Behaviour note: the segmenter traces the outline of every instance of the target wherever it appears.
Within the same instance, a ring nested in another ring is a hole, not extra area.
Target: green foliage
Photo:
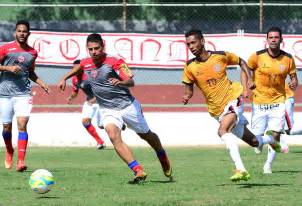
[[[273,174],[269,175],[262,174],[262,167],[267,154],[256,155],[251,147],[241,147],[242,159],[252,176],[251,180],[247,182],[233,183],[229,181],[232,171],[233,165],[225,148],[219,147],[210,147],[166,148],[172,162],[175,175],[175,182],[168,182],[163,175],[155,154],[150,148],[135,148],[134,153],[138,161],[142,163],[148,174],[148,180],[142,185],[134,185],[128,184],[128,180],[132,180],[133,174],[118,157],[113,149],[109,148],[102,151],[97,151],[93,148],[37,148],[29,147],[27,159],[29,170],[24,173],[4,170],[4,166],[0,168],[1,183],[0,192],[0,205],[10,206],[39,205],[81,206],[86,205],[92,206],[131,205],[157,205],[168,206],[215,205],[246,206],[255,205],[259,206],[270,205],[286,205],[291,206],[298,205],[302,202],[301,192],[302,180],[301,147],[290,147],[290,154],[279,154],[273,168]],[[53,190],[44,195],[38,195],[31,191],[28,182],[29,177],[33,170],[42,168],[47,169],[53,173],[56,182]],[[4,159],[3,149],[0,158]]]

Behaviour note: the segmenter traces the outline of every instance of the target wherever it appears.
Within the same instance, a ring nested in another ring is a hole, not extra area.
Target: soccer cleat
[[[163,172],[166,177],[171,178],[172,178],[172,168],[169,160],[166,155],[165,157],[159,158]]]
[[[278,141],[274,141],[276,142],[270,144],[271,147],[275,152],[280,153],[281,153],[281,146],[279,142]]]
[[[289,153],[289,147],[287,146],[283,146],[281,149],[281,153],[287,153],[285,154]]]
[[[147,174],[143,171],[145,170],[138,170],[135,174],[135,176],[133,180],[133,184],[140,184],[144,182],[147,177]]]
[[[230,180],[233,182],[238,182],[242,180],[247,181],[251,178],[251,175],[246,171],[235,170],[235,174],[234,175],[230,177]]]
[[[16,168],[17,173],[18,172],[22,172],[26,170],[27,170],[27,166],[26,166],[24,161],[22,160],[18,160]]]
[[[97,144],[96,149],[98,150],[102,150],[106,148],[106,147],[105,143],[101,144]]]
[[[11,151],[13,152],[10,152],[6,151],[5,162],[5,168],[7,169],[11,169],[13,165],[13,156],[14,150]]]
[[[266,174],[271,174],[272,172],[272,168],[270,164],[266,163],[263,168],[263,173]]]
[[[263,144],[259,145],[259,146],[254,148],[255,153],[257,154],[261,154],[263,149]]]

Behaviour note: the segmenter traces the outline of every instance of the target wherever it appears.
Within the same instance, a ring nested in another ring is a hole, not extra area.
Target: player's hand
[[[243,90],[242,96],[245,98],[249,98],[249,95],[247,90]]]
[[[61,80],[58,85],[58,86],[61,91],[64,91],[66,87],[66,81],[65,80]]]
[[[249,80],[248,83],[247,83],[250,90],[254,90],[256,87],[255,83],[251,80]]]
[[[109,82],[113,85],[116,86],[120,84],[122,82],[118,79],[114,78],[109,78]]]
[[[72,96],[70,96],[65,100],[67,100],[67,104],[71,104],[73,99]]]
[[[188,95],[184,95],[182,101],[184,105],[186,105],[191,97]]]
[[[41,88],[46,92],[44,93],[49,94],[50,93],[50,89],[47,85],[43,83],[42,85],[41,83]]]
[[[12,66],[9,67],[9,71],[15,74],[17,74],[22,71],[22,68],[20,66],[16,65]]]
[[[297,90],[296,89],[298,85],[298,82],[294,80],[295,81],[290,81],[288,84],[289,88],[293,90]]]

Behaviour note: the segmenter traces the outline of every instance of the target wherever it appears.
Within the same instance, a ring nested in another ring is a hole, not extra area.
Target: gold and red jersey
[[[209,113],[213,116],[219,116],[223,111],[225,106],[232,100],[236,99],[242,94],[243,88],[241,84],[237,82],[233,83],[228,79],[226,71],[228,65],[239,65],[240,58],[235,54],[223,51],[210,51],[210,56],[206,61],[202,61],[197,58],[194,58],[187,62],[184,68],[183,76],[182,81],[186,84],[195,84],[201,90],[205,97],[208,108]]]
[[[267,49],[258,51],[251,55],[248,61],[248,65],[254,72],[254,80],[256,87],[253,91],[253,103],[257,104],[261,104],[280,103],[285,101],[286,94],[285,87],[285,80],[287,75],[291,74],[296,73],[296,68],[295,63],[293,57],[289,54],[281,50],[279,56],[275,57],[270,56]]]

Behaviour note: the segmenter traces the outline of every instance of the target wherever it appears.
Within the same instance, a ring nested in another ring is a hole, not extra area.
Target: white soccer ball
[[[37,169],[39,170],[35,170],[31,175],[29,180],[29,184],[32,190],[37,193],[39,194],[43,194],[49,192],[51,188],[54,184],[54,178],[53,176],[48,170],[44,169]]]

